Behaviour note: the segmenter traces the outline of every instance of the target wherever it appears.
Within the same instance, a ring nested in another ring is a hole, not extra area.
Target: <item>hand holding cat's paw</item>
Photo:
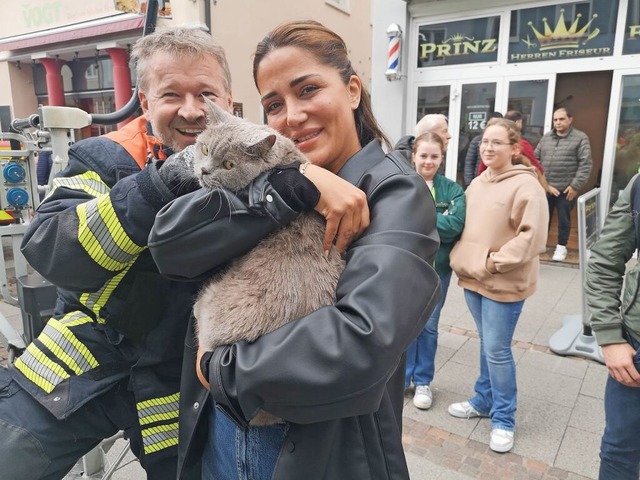
[[[174,154],[165,160],[157,162],[158,174],[160,178],[171,192],[177,197],[187,194],[200,188],[200,185],[195,174],[193,167],[193,146],[189,146],[180,152]]]
[[[326,253],[330,250],[334,242],[338,252],[344,252],[353,240],[357,239],[369,225],[370,221],[367,199],[363,191],[325,169],[310,164],[306,171],[306,176],[314,183],[321,193],[320,199],[315,208],[327,221],[323,246]]]

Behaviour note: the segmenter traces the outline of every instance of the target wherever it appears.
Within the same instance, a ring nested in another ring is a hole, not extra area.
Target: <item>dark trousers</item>
[[[132,452],[137,455],[141,452],[140,432],[133,394],[127,390],[127,381],[122,381],[110,390],[90,401],[65,420],[57,419],[12,379],[7,369],[0,366],[0,478],[15,480],[58,480],[64,477],[81,457],[106,438],[113,436],[122,429],[130,436]],[[175,479],[177,469],[175,456],[147,466],[148,479]]]
[[[601,461],[599,475],[599,480],[638,480],[640,470],[640,409],[640,388],[628,387],[618,382],[609,376],[607,380],[605,395],[605,430],[602,438],[600,455]],[[640,371],[640,354],[636,353],[634,360],[635,367]],[[628,342],[637,350],[640,344],[630,337]]]
[[[551,194],[547,194],[548,205],[549,209],[549,221],[551,222],[554,210],[557,210],[558,216],[558,237],[557,244],[559,245],[566,246],[569,238],[571,227],[571,211],[575,205],[576,201],[575,199],[570,201],[566,199],[566,194],[561,193],[557,197]]]

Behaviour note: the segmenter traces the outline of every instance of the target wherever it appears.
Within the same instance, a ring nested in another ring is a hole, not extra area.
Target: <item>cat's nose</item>
[[[201,167],[201,171],[202,175],[206,175],[210,174],[209,169],[208,171],[205,167]]]

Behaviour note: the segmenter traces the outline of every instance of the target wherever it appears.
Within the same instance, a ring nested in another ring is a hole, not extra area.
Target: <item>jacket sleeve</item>
[[[479,143],[481,136],[481,134],[472,139],[469,144],[464,164],[464,183],[467,187],[471,182],[477,175],[478,161],[479,156],[478,153],[479,147]]]
[[[397,368],[403,352],[422,329],[440,296],[439,280],[431,265],[439,244],[435,226],[435,207],[425,183],[415,172],[407,173],[387,176],[374,187],[367,189],[371,218],[370,226],[360,239],[351,244],[346,254],[346,267],[338,282],[336,303],[283,326],[251,343],[243,342],[217,348],[211,358],[209,374],[212,395],[220,408],[242,425],[261,409],[295,423],[309,423],[369,413],[377,411],[388,380]],[[374,183],[376,179],[364,178],[360,186]]]
[[[591,254],[587,264],[585,279],[585,298],[591,314],[591,325],[599,345],[604,345],[627,342],[623,336],[623,324],[621,312],[621,301],[620,297],[626,265],[633,255],[636,247],[634,222],[631,213],[631,189],[636,177],[634,176],[614,205],[606,218],[603,228],[597,241],[590,250]]]
[[[298,213],[291,209],[274,189],[268,180],[269,172],[265,172],[257,178],[244,190],[235,194],[221,190],[212,191],[201,189],[191,194],[179,197],[164,207],[158,214],[150,233],[148,245],[152,256],[161,273],[171,278],[182,280],[199,279],[210,275],[212,271],[234,258],[248,251],[267,235],[296,217]]]
[[[511,213],[511,222],[515,227],[516,231],[514,237],[503,245],[497,251],[491,252],[487,261],[487,269],[492,273],[510,271],[528,262],[545,250],[548,224],[548,207],[545,192],[535,179],[535,183],[531,182],[520,186],[515,197]]]
[[[448,186],[448,200],[450,205],[447,211],[447,215],[437,212],[437,229],[442,243],[452,243],[459,237],[464,227],[466,208],[465,194],[462,188],[456,182],[451,182]]]
[[[141,170],[133,163],[110,160],[123,155],[123,148],[109,139],[99,137],[77,143],[69,150],[69,161],[66,167],[54,180],[52,190],[40,206],[23,239],[21,250],[31,265],[47,279],[57,286],[68,290],[96,291],[110,278],[129,267],[146,246],[146,237],[157,211],[140,193],[136,183],[136,173]]]
[[[590,175],[592,167],[592,159],[590,143],[587,134],[582,134],[577,150],[577,156],[578,168],[575,175],[570,184],[575,190],[580,190],[586,183]]]

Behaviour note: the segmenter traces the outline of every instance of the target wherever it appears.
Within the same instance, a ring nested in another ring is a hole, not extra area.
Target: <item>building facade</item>
[[[5,132],[12,118],[25,117],[36,112],[38,105],[60,105],[77,107],[90,113],[109,113],[118,109],[130,99],[136,80],[129,61],[129,52],[132,45],[142,34],[147,0],[7,0],[3,10],[10,20],[0,32],[0,125]],[[313,0],[305,2],[294,0],[172,0],[159,0],[158,28],[167,25],[190,25],[209,30],[226,49],[233,78],[233,89],[236,113],[258,122],[262,121],[260,102],[252,79],[251,66],[253,50],[264,34],[281,22],[296,19],[315,19],[335,30],[346,39],[355,68],[366,83],[370,80],[371,50],[371,16],[369,0]],[[117,127],[94,125],[77,134],[76,138],[104,133]]]
[[[467,147],[470,140],[481,132],[492,111],[520,110],[525,116],[524,135],[534,146],[543,133],[551,129],[553,108],[565,105],[574,113],[574,126],[588,134],[593,149],[593,171],[582,193],[601,186],[600,203],[604,213],[640,166],[640,46],[640,0],[582,0],[574,1],[486,0],[480,3],[474,0],[373,0],[373,26],[372,86],[375,112],[386,130],[396,139],[411,132],[417,120],[427,113],[442,113],[448,116],[452,138],[447,156],[446,175],[460,181]],[[389,43],[389,24],[397,24],[402,30],[399,75],[387,81],[389,57],[385,45]]]

